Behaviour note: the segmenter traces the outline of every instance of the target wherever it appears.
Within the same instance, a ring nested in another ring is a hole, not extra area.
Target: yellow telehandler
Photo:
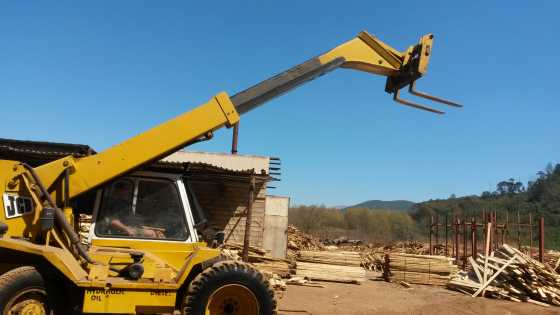
[[[414,82],[425,74],[432,51],[433,35],[423,35],[418,42],[401,53],[366,32],[361,32],[358,36],[327,52],[257,84],[231,97],[224,92],[215,95],[208,102],[145,132],[96,154],[80,157],[68,156],[33,167],[22,161],[3,159],[0,163],[0,314],[35,314],[39,315],[92,313],[97,314],[222,314],[263,315],[276,313],[276,303],[273,292],[264,276],[249,264],[222,259],[219,248],[212,248],[199,239],[188,195],[188,187],[181,176],[137,171],[140,167],[158,160],[194,142],[211,137],[216,129],[237,125],[240,116],[273,98],[323,74],[340,67],[358,70],[387,77],[385,89],[399,103],[439,114],[444,112],[399,98],[399,91],[408,85],[411,94],[460,108],[456,103],[418,92]],[[84,246],[78,237],[70,201],[97,190],[90,245]]]

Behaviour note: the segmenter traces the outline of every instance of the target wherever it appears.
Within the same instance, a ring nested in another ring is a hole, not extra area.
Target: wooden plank
[[[471,264],[479,282],[479,283],[483,283],[483,280],[479,270],[480,267],[472,257],[468,257],[469,261]]]
[[[488,222],[487,224],[486,233],[485,252],[485,259],[483,273],[483,282],[481,283],[486,283],[487,281],[487,266],[489,253],[490,241],[490,234],[492,222]],[[485,291],[483,291],[482,294],[483,298],[485,295]]]
[[[330,277],[324,277],[310,276],[306,276],[305,278],[313,281],[332,282],[350,284],[359,284],[361,283],[357,280],[340,278]]]
[[[540,302],[535,300],[533,300],[529,298],[526,302],[542,306],[547,307],[551,306],[550,305],[545,303]]]
[[[484,284],[471,296],[476,297],[481,291],[483,292],[486,287],[506,268],[516,259],[516,256],[514,256],[504,265],[488,280],[484,282]]]

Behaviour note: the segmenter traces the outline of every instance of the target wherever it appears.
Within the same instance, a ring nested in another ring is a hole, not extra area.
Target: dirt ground
[[[406,314],[451,314],[455,315],[470,314],[494,314],[498,315],[517,314],[543,315],[548,314],[560,314],[560,307],[544,307],[527,303],[520,303],[484,298],[473,298],[464,294],[439,287],[414,285],[410,288],[405,288],[398,284],[368,280],[359,285],[331,283],[320,283],[325,288],[318,288],[288,285],[288,291],[282,292],[284,296],[279,296],[279,313],[285,315],[298,315],[302,314],[325,315]]]

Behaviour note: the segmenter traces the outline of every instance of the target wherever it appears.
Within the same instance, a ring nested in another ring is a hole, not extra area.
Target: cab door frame
[[[164,173],[143,171],[139,171],[123,177],[121,178],[130,178],[135,182],[143,178],[150,179],[168,180],[173,182],[178,190],[182,205],[186,224],[189,235],[185,241],[159,239],[144,239],[121,237],[116,237],[100,236],[96,235],[95,230],[96,223],[98,219],[99,212],[103,195],[104,187],[97,189],[92,218],[92,223],[89,231],[88,240],[88,244],[93,244],[93,240],[122,240],[140,242],[153,242],[186,243],[199,243],[198,234],[195,228],[194,219],[186,189],[181,174]],[[137,198],[136,191],[133,198]],[[137,186],[135,183],[135,191]]]

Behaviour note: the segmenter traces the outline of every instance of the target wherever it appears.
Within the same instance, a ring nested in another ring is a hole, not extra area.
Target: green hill
[[[369,200],[346,208],[344,209],[357,208],[380,209],[390,210],[394,210],[404,212],[408,212],[415,204],[414,202],[403,200],[386,201],[380,200]]]
[[[431,200],[416,204],[410,212],[411,216],[422,226],[426,226],[432,216],[449,217],[456,215],[460,217],[467,217],[476,216],[480,219],[482,213],[496,212],[500,223],[507,217],[511,220],[519,213],[521,220],[526,222],[530,213],[536,223],[541,215],[545,220],[545,243],[547,248],[560,248],[560,164],[549,164],[543,171],[539,171],[535,179],[528,182],[526,186],[513,178],[499,182],[495,191],[485,191],[480,194],[462,197],[451,197],[447,199]],[[528,240],[526,236],[521,235],[521,242],[527,244]],[[537,233],[532,234],[536,241]],[[514,234],[512,229],[509,234]]]

